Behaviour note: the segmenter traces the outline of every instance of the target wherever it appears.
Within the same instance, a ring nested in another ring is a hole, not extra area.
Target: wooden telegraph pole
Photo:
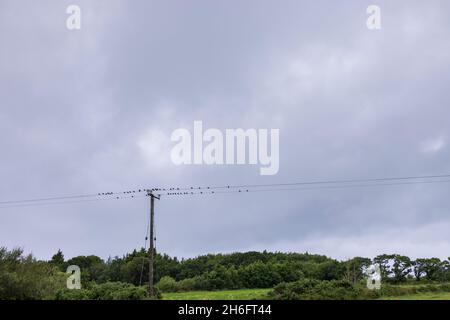
[[[156,294],[154,284],[154,261],[155,257],[154,238],[154,200],[155,198],[159,200],[159,197],[153,195],[152,191],[148,189],[147,194],[150,198],[150,238],[149,261],[149,296],[154,298]]]

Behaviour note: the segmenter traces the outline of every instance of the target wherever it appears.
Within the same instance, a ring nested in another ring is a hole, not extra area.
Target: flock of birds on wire
[[[257,192],[275,192],[299,190],[336,189],[361,188],[388,186],[447,183],[450,182],[450,174],[443,174],[439,175],[417,176],[390,177],[363,179],[331,180],[301,181],[286,183],[256,184],[236,185],[208,186],[200,186],[157,188],[144,188],[115,192],[102,192],[89,194],[69,195],[17,200],[0,201],[0,209],[22,206],[32,206],[41,205],[62,204],[108,200],[130,199],[147,197],[153,195],[158,197],[165,196],[173,197],[178,196],[225,194],[233,193],[237,194]]]

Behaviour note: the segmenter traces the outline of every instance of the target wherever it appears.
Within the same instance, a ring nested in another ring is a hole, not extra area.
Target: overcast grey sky
[[[48,1],[0,0],[0,201],[56,195],[101,192],[170,185],[218,185],[437,174],[450,173],[449,129],[450,109],[450,3],[446,1],[322,1],[276,0],[222,1],[195,0],[125,1]],[[412,256],[450,257],[450,201],[448,184],[331,190],[319,190],[168,198],[156,202],[157,250],[184,257],[206,253],[254,250],[308,251],[342,259],[358,255],[372,257],[381,253],[400,253]],[[143,245],[149,205],[147,198],[142,199],[0,209],[0,246],[21,247],[41,258],[50,258],[60,247],[67,256],[94,254],[104,257],[120,255]],[[202,120],[206,128],[280,128],[280,170],[276,176],[260,176],[256,166],[175,166],[170,159],[170,133],[179,127],[192,128],[193,120]],[[372,3],[381,6],[382,30],[373,31],[366,29],[366,7]],[[81,6],[81,30],[71,31],[66,29],[66,7],[72,3]]]

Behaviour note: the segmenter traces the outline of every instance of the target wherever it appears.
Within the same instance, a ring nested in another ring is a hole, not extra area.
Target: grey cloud
[[[431,174],[450,172],[448,86],[450,72],[448,3],[444,1],[378,1],[382,9],[383,29],[375,33],[365,29],[365,5],[359,1],[332,3],[328,1],[239,1],[172,1],[78,1],[84,16],[80,32],[65,30],[65,1],[2,1],[0,16],[0,115],[2,156],[0,194],[6,200],[58,194],[73,194],[110,191],[158,185],[218,185]],[[315,251],[333,256],[372,255],[397,249],[413,256],[430,254],[447,257],[449,239],[441,226],[450,224],[445,184],[333,190],[312,190],[172,199],[164,198],[157,203],[158,250],[185,257],[208,252],[260,249]],[[146,200],[0,209],[0,243],[11,247],[20,245],[42,257],[49,257],[60,247],[69,256],[80,254],[118,255],[143,244],[148,206]],[[281,128],[280,173],[275,177],[260,177],[255,166],[174,166],[169,162],[170,132],[179,127],[191,128],[194,120],[202,120],[207,128]],[[424,152],[424,144],[443,139],[442,147]]]

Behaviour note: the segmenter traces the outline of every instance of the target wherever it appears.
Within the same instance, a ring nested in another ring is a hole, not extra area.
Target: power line
[[[206,186],[174,187],[170,187],[158,190],[171,191],[183,191],[204,190],[227,189],[251,188],[262,187],[294,186],[297,185],[309,185],[332,184],[354,183],[367,182],[396,181],[397,180],[412,180],[429,179],[446,178],[450,178],[450,174],[444,174],[440,175],[430,175],[416,176],[394,177],[375,178],[355,179],[326,180],[308,181],[301,181],[285,183],[257,184],[228,185],[214,186]]]
[[[136,194],[143,193],[147,192],[148,188],[144,188],[142,189],[131,190],[116,192],[106,192],[86,194],[74,195],[69,195],[57,196],[37,198],[17,200],[0,201],[0,205],[7,204],[29,203],[38,202],[42,202],[59,200],[81,199],[115,196],[122,196],[128,194]],[[156,190],[154,188],[150,190]]]
[[[357,184],[344,185],[340,185],[320,186],[313,187],[271,188],[264,189],[240,188],[236,190],[232,190],[216,191],[213,190],[209,191],[171,192],[160,194],[166,196],[178,196],[201,195],[226,194],[248,193],[261,192],[291,191],[300,190],[309,190],[332,189],[339,189],[362,188],[372,187],[389,186],[409,185],[420,184],[447,183],[450,183],[450,180],[440,180],[438,181],[420,181],[408,182],[386,183]]]
[[[25,203],[30,202],[50,201],[57,200],[73,199],[82,198],[98,197],[98,194],[86,194],[84,195],[79,195],[65,196],[61,196],[42,198],[26,199],[20,200],[16,200],[2,201],[1,200],[0,205],[5,204]]]
[[[0,205],[0,209],[8,208],[27,207],[43,206],[52,205],[62,205],[66,204],[85,203],[102,201],[119,200],[130,199],[147,197],[145,195],[143,196],[130,196],[122,197],[124,196],[118,197],[100,198],[96,199],[80,200],[68,201],[50,202],[28,203],[19,203],[17,204],[13,203],[10,205]]]
[[[48,197],[17,200],[0,201],[0,209],[5,208],[50,205],[68,204],[112,200],[139,198],[148,196],[148,194],[141,196],[138,194],[147,193],[150,191],[167,196],[197,195],[221,193],[228,193],[282,191],[297,190],[330,189],[365,187],[400,185],[430,183],[442,183],[449,182],[450,180],[428,180],[431,179],[437,179],[450,178],[450,174],[442,174],[440,175],[432,175],[412,176],[353,179],[302,181],[283,183],[257,184],[226,185],[187,187],[153,188],[146,188],[116,192],[106,192],[86,194]],[[381,183],[391,181],[393,183]]]

